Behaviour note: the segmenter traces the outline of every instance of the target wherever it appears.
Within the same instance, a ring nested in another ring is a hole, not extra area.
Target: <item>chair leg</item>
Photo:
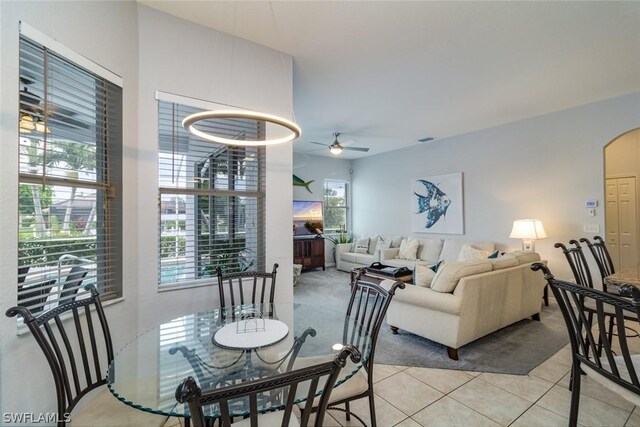
[[[548,290],[549,285],[547,284],[546,283],[544,290],[543,297],[544,305],[548,307],[549,305],[549,288]]]
[[[579,410],[580,391],[581,385],[581,370],[578,362],[574,359],[572,367],[571,378],[571,402],[569,424],[570,427],[574,427],[577,426],[577,422]]]
[[[372,427],[377,425],[374,400],[374,395],[373,390],[370,390],[369,395],[370,416],[370,424]]]
[[[347,402],[345,403],[346,417],[346,421],[350,421],[351,417],[350,415],[350,411],[349,402]]]

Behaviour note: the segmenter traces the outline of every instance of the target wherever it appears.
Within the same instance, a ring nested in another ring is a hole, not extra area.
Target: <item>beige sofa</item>
[[[376,262],[395,267],[406,267],[413,270],[416,264],[427,266],[435,264],[440,260],[447,262],[456,261],[463,246],[469,245],[475,248],[490,251],[494,251],[494,244],[490,242],[478,242],[461,239],[415,238],[419,243],[415,260],[397,258],[399,253],[399,247],[403,238],[402,236],[374,236],[369,239],[367,253],[359,253],[355,251],[355,243],[341,244],[336,245],[336,269],[347,272],[354,268],[367,267]],[[381,250],[378,242],[380,238],[391,247]]]
[[[401,329],[447,346],[450,359],[458,360],[458,349],[468,343],[518,321],[530,317],[539,318],[544,288],[546,283],[541,273],[532,271],[530,267],[533,262],[540,260],[539,254],[519,251],[508,257],[513,259],[509,261],[503,259],[466,261],[472,268],[483,272],[462,277],[445,277],[447,274],[436,275],[429,287],[409,286],[396,294],[388,309],[387,321],[394,333]],[[441,292],[433,290],[447,286],[436,282],[449,280],[449,285],[455,282],[452,292]],[[462,263],[447,263],[451,266]]]

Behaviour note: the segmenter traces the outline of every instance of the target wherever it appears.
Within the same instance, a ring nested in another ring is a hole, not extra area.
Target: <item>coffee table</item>
[[[368,281],[372,281],[375,283],[379,283],[384,280],[391,280],[400,281],[408,284],[412,284],[413,278],[413,274],[409,274],[404,276],[395,277],[376,272],[370,271],[363,267],[358,267],[352,269],[350,273],[350,285],[353,285],[356,276],[360,270],[364,270],[362,273],[361,278],[365,278],[364,280]]]

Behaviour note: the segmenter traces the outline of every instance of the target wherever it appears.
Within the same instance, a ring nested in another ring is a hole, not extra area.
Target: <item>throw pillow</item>
[[[391,240],[391,242],[390,248],[399,248],[402,240],[403,240],[403,237],[401,236],[393,236],[395,237],[389,238],[387,238]]]
[[[470,245],[463,245],[461,249],[458,257],[458,261],[467,261],[475,259],[487,259],[491,252],[481,249],[477,249]]]
[[[388,240],[383,240],[380,238],[379,238],[376,245],[374,253],[377,251],[385,250],[386,249],[390,249],[391,241],[387,239]]]
[[[455,289],[460,279],[464,277],[491,271],[493,267],[491,262],[487,260],[482,261],[454,262],[445,263],[436,274],[431,283],[431,289],[438,292],[447,293],[452,293]]]
[[[356,241],[355,248],[355,253],[360,253],[365,254],[368,252],[369,242],[369,238],[364,238],[366,239],[359,239]]]
[[[490,259],[496,259],[505,253],[503,251],[502,253],[498,250],[496,250],[487,257]]]
[[[370,254],[374,254],[377,246],[377,243],[381,240],[383,240],[382,236],[378,235],[373,235],[369,240],[368,253]]]
[[[413,240],[403,239],[400,245],[399,252],[397,258],[402,259],[413,261],[417,261],[416,255],[419,244],[419,240]]]
[[[438,270],[444,262],[444,260],[441,260],[434,264],[429,267],[434,273],[438,271]]]
[[[435,272],[433,271],[431,267],[426,267],[420,264],[416,264],[414,272],[414,285],[422,287],[430,287],[432,281],[435,276]]]

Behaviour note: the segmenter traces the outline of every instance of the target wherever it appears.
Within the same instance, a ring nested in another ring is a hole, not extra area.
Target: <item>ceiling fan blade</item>
[[[329,146],[327,144],[311,141],[309,141],[309,143],[314,144],[321,145],[327,147]]]
[[[361,147],[352,147],[348,146],[346,147],[342,146],[343,150],[350,150],[355,151],[368,152],[369,150],[369,148]]]

